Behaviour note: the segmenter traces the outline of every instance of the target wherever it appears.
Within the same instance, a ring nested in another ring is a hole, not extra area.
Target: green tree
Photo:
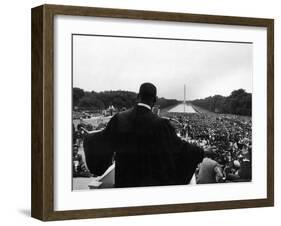
[[[250,116],[252,112],[252,95],[251,93],[247,93],[244,89],[233,90],[232,92],[229,96],[225,97],[218,95],[216,95],[212,97],[208,97],[204,99],[199,99],[192,101],[193,104],[213,112],[221,113],[225,113],[241,115],[246,115]]]
[[[79,104],[79,100],[85,95],[84,90],[79,88],[73,88],[73,106],[77,106]]]

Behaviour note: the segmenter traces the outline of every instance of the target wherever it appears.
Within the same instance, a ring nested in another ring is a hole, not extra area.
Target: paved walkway
[[[185,113],[183,112],[188,113],[197,113],[193,107],[191,105],[182,103],[180,104],[179,104],[174,107],[167,112],[176,113]]]

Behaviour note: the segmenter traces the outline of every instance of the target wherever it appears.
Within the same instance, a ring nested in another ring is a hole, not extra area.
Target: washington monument
[[[185,112],[186,103],[186,85],[184,83],[184,114],[186,111]]]

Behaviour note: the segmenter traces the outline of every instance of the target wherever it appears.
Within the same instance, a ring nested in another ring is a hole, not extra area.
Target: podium
[[[104,173],[103,175],[96,177],[94,177],[90,183],[88,185],[89,189],[106,188],[114,188],[115,182],[115,163],[113,163]]]

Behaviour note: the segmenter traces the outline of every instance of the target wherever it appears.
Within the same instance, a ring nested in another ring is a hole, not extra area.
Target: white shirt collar
[[[142,106],[149,109],[150,111],[151,109],[152,108],[148,105],[143,103],[139,103],[136,105],[141,106]]]

